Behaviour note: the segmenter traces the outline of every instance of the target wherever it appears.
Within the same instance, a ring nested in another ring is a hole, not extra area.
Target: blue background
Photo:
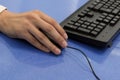
[[[82,55],[77,51],[70,49],[67,48],[62,50],[62,55],[58,56],[56,56],[52,54],[48,54],[41,51],[35,48],[31,45],[25,41],[16,39],[12,39],[8,37],[1,33],[0,34],[0,80],[96,80],[90,70],[89,66],[86,61],[83,55]],[[120,76],[119,78],[120,72],[120,36],[118,36],[114,41],[113,45],[109,48],[99,49],[73,40],[69,39],[68,42],[69,45],[80,49],[84,51],[90,60],[96,73],[101,79],[102,80],[120,80]],[[25,12],[35,10],[37,9],[42,11],[57,20],[59,23],[67,17],[86,2],[89,0],[0,0],[0,4],[6,6],[10,11],[15,12],[20,12],[18,13]]]

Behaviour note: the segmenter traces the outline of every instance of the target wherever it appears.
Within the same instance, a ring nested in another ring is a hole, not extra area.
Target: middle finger
[[[67,46],[67,42],[66,41],[59,33],[60,32],[56,32],[58,31],[50,24],[46,22],[40,18],[37,20],[36,21],[36,26],[38,26],[41,30],[45,32],[45,34],[49,34],[47,35],[51,36],[52,39],[60,45],[61,45],[61,47],[65,48]]]

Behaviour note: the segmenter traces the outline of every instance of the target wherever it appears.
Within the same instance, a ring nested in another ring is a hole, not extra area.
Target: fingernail
[[[60,50],[56,48],[55,50],[55,54],[60,54],[62,52]]]
[[[67,42],[65,41],[62,42],[62,46],[64,49],[67,45]]]
[[[65,39],[68,39],[68,35],[65,33],[64,35]]]

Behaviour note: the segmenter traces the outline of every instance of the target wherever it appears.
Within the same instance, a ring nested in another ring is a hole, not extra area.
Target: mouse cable
[[[96,74],[92,66],[90,61],[89,60],[87,56],[82,50],[69,46],[66,47],[72,49],[73,49],[81,52],[82,54],[82,56],[83,54],[86,59],[88,63],[93,74],[97,80],[101,80],[100,79]]]

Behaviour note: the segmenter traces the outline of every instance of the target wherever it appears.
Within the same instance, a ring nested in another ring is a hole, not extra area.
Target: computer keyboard
[[[68,34],[68,36],[72,39],[79,40],[77,41],[83,42],[89,44],[93,44],[91,45],[102,47],[111,46],[112,43],[115,38],[119,33],[120,29],[120,0],[90,0],[84,5],[78,9],[72,14],[68,17],[60,24],[65,30]]]

